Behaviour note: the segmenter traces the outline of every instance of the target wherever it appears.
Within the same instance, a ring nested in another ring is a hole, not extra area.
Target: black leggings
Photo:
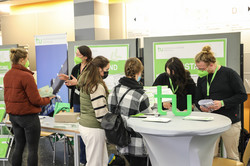
[[[21,166],[22,164],[22,157],[25,146],[27,143],[28,151],[28,166],[37,166],[38,164],[38,148],[41,128],[40,127],[40,121],[38,115],[39,114],[32,114],[30,115],[21,115],[23,116],[17,115],[10,115],[10,120],[12,124],[13,128],[14,135],[15,141],[15,149],[13,153],[12,160],[12,166]]]

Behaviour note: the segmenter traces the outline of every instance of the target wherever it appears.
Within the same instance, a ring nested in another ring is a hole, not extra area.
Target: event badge
[[[77,89],[75,89],[75,93],[78,95],[80,95],[80,91]]]

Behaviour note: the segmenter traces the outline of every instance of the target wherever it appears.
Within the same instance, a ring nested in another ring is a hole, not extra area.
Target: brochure
[[[53,88],[48,86],[49,85],[45,86],[39,89],[38,90],[41,97],[49,97],[54,96],[53,92]]]
[[[155,117],[148,117],[144,119],[143,120],[143,121],[150,122],[161,122],[165,123],[171,121],[171,119],[169,118]]]
[[[194,116],[187,116],[182,119],[187,120],[203,121],[210,121],[214,120],[214,117],[208,117]]]

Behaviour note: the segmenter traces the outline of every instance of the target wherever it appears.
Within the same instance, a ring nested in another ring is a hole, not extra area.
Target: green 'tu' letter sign
[[[177,105],[176,96],[175,94],[169,95],[163,95],[162,92],[162,88],[161,86],[157,86],[157,95],[154,96],[157,98],[157,107],[159,114],[164,115],[168,114],[167,113],[167,112],[162,110],[162,98],[171,98],[172,100],[172,112],[175,114],[173,115],[180,116],[186,116],[191,114],[192,110],[192,100],[191,95],[187,95],[187,111],[177,111]]]

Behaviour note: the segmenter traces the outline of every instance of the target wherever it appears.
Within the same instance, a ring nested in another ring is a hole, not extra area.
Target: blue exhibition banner
[[[37,78],[37,82],[38,88],[44,87],[44,86],[48,85],[53,88],[53,94],[59,95],[61,97],[62,101],[63,102],[67,103],[69,102],[68,97],[68,89],[65,85],[63,80],[62,82],[58,77],[58,74],[60,73],[68,74],[67,55],[67,44],[66,42],[62,44],[54,43],[46,43],[44,37],[39,36],[40,38],[36,37],[36,58]]]

